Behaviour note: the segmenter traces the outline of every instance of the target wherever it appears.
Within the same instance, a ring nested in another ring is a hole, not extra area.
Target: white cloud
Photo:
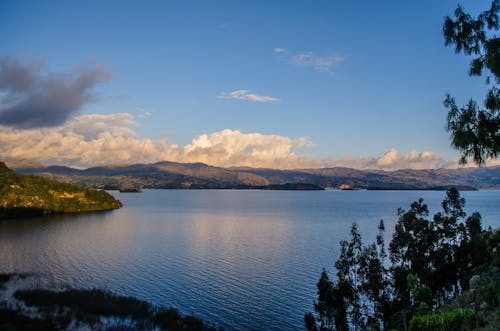
[[[296,66],[304,67],[308,67],[313,69],[318,72],[333,74],[333,68],[346,59],[342,56],[334,52],[330,52],[324,56],[317,55],[311,51],[303,53],[289,53],[286,49],[282,48],[274,48],[273,51],[274,54],[281,57],[285,59],[292,64]]]
[[[271,96],[267,96],[254,94],[249,90],[234,90],[236,91],[228,92],[222,92],[216,97],[219,99],[231,99],[244,100],[256,102],[276,102],[281,100],[279,99]]]
[[[322,158],[296,153],[296,149],[314,146],[313,142],[305,137],[291,138],[285,136],[257,133],[244,133],[237,130],[226,129],[208,134],[201,134],[193,138],[191,142],[183,146],[171,143],[165,138],[161,139],[141,138],[132,128],[137,125],[131,113],[117,114],[92,114],[79,116],[58,127],[24,130],[0,125],[0,158],[21,159],[31,159],[47,164],[57,164],[81,167],[116,164],[145,163],[165,160],[180,162],[203,162],[211,165],[224,167],[241,166],[288,169],[332,167],[338,166],[362,169],[376,169],[391,170],[409,168],[417,169],[432,168],[451,168],[459,166],[457,160],[446,160],[431,151],[403,153],[391,148],[378,157],[347,157],[342,159]],[[499,165],[499,160],[488,162],[488,165]]]
[[[0,125],[0,157],[19,159],[21,158],[38,160],[48,164],[61,164],[73,166],[86,166],[125,163],[136,162],[148,162],[157,158],[158,153],[165,157],[170,157],[169,152],[175,149],[176,145],[168,145],[165,140],[154,140],[147,138],[138,138],[136,133],[130,128],[137,124],[129,113],[107,115],[97,114],[79,116],[71,120],[66,124],[62,126],[51,128],[20,130]]]
[[[133,116],[127,113],[116,113],[114,114],[94,114],[82,115],[74,118],[69,121],[62,127],[57,128],[55,131],[60,131],[66,134],[74,134],[83,136],[87,140],[96,137],[101,133],[108,132],[114,136],[132,137],[136,137],[136,133],[130,128],[137,125],[133,118]]]
[[[303,138],[294,140],[287,137],[276,135],[267,135],[259,133],[242,133],[237,130],[226,129],[210,134],[203,134],[194,138],[191,143],[183,147],[179,157],[184,162],[202,162],[226,167],[235,166],[265,167],[270,168],[291,168],[307,163],[307,156],[298,155],[293,152],[291,148],[298,147],[302,147],[307,139]]]
[[[448,168],[454,168],[458,167],[458,160],[448,160],[441,157],[433,152],[429,151],[420,152],[412,151],[409,153],[403,153],[393,148],[391,148],[379,156],[369,157],[347,157],[340,159],[324,159],[323,162],[328,167],[346,167],[358,169],[370,169],[389,170],[387,171],[402,169],[425,169]]]
[[[136,110],[139,114],[136,116],[139,118],[144,118],[149,117],[153,114],[151,113],[153,112],[145,110],[144,108],[138,107],[137,106]]]
[[[46,164],[59,164],[82,167],[167,160],[181,162],[203,162],[214,165],[223,166],[244,165],[248,166],[288,168],[301,163],[297,162],[305,157],[293,154],[292,148],[309,145],[307,138],[291,139],[283,136],[254,133],[242,133],[236,130],[224,130],[210,134],[202,134],[197,136],[188,144],[182,147],[168,142],[166,138],[160,139],[140,138],[132,128],[137,124],[129,113],[107,115],[97,114],[79,116],[60,127],[22,130],[0,125],[0,158],[23,159],[34,159]]]
[[[395,149],[392,148],[376,159],[375,167],[390,170],[400,169],[404,168],[421,169],[449,167],[449,161],[445,160],[436,154],[428,151],[421,152],[413,151],[407,154],[401,153]]]

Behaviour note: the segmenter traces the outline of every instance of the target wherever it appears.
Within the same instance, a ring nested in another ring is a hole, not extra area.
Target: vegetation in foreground
[[[6,167],[4,163],[0,162],[0,218],[37,215],[55,213],[69,213],[106,210],[114,209],[122,207],[121,203],[105,191],[89,189],[83,188],[75,185],[59,182],[38,176],[18,174]]]
[[[454,18],[447,17],[444,22],[443,31],[446,46],[453,45],[456,53],[462,52],[466,55],[474,57],[471,62],[469,70],[469,76],[486,76],[486,82],[489,88],[482,106],[471,99],[465,106],[458,106],[453,98],[448,94],[443,104],[449,109],[448,115],[447,128],[450,133],[452,146],[462,153],[460,163],[465,164],[470,157],[477,165],[484,165],[488,158],[497,159],[500,149],[500,39],[496,33],[500,26],[498,14],[500,10],[500,0],[493,0],[489,9],[481,13],[475,18],[458,6]]]
[[[443,211],[429,219],[429,211],[422,199],[413,203],[408,211],[401,210],[387,255],[383,239],[384,225],[381,221],[376,242],[367,246],[363,245],[356,224],[352,225],[350,241],[341,241],[341,255],[335,264],[337,280],[331,281],[325,269],[317,283],[318,298],[314,305],[314,313],[305,314],[305,325],[308,330],[368,330],[391,329],[416,331],[481,329],[486,330],[500,330],[500,230],[482,230],[480,213],[475,213],[468,217],[463,209],[465,202],[456,189],[450,189],[442,205]],[[500,0],[493,0],[489,9],[481,13],[475,19],[458,5],[453,18],[446,17],[443,27],[445,45],[455,45],[455,51],[474,57],[470,65],[469,76],[486,76],[486,83],[492,85],[487,92],[483,108],[471,99],[465,106],[459,107],[449,94],[443,104],[449,109],[447,125],[453,147],[462,153],[460,163],[465,164],[470,157],[478,165],[484,165],[488,158],[497,159],[500,148],[500,39],[496,34],[500,26]]]
[[[161,308],[155,307],[148,303],[131,297],[118,296],[102,290],[85,290],[69,289],[62,291],[57,291],[42,289],[26,289],[15,291],[13,295],[14,302],[23,304],[14,304],[6,302],[0,302],[0,330],[71,330],[75,329],[110,330],[180,330],[207,331],[216,329],[205,324],[198,318],[191,316],[184,316],[174,309]],[[0,274],[0,290],[5,289],[6,283],[16,278],[27,276],[12,274]]]
[[[325,269],[317,284],[318,298],[314,305],[314,313],[305,314],[305,325],[308,330],[404,330],[416,331],[423,330],[470,330],[475,329],[500,330],[500,229],[482,229],[480,214],[476,212],[467,217],[464,211],[465,201],[456,189],[451,189],[442,203],[443,210],[430,219],[428,209],[421,199],[413,203],[408,211],[399,210],[399,216],[387,255],[384,241],[384,222],[380,222],[378,235],[374,244],[364,246],[356,224],[351,227],[351,239],[340,242],[341,254],[335,264],[336,274],[335,281],[331,280]]]

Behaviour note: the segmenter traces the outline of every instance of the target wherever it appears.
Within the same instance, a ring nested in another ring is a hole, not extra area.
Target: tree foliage
[[[318,299],[314,306],[315,314],[309,313],[304,317],[307,330],[363,330],[370,329],[407,328],[412,317],[433,314],[437,308],[449,302],[468,290],[470,277],[475,273],[498,263],[500,230],[482,230],[480,213],[474,213],[468,217],[464,210],[465,201],[456,189],[450,189],[442,203],[442,210],[431,218],[427,206],[422,199],[414,202],[407,211],[399,209],[398,218],[389,248],[389,254],[386,254],[383,238],[385,228],[382,220],[379,225],[379,233],[374,243],[368,246],[363,245],[357,225],[351,227],[349,240],[340,241],[340,255],[335,263],[336,275],[335,281],[330,280],[327,271],[323,270],[317,285]],[[431,316],[418,322],[435,319]]]
[[[341,251],[340,256],[335,263],[336,273],[336,282],[331,282],[325,269],[323,271],[317,285],[318,291],[318,300],[314,305],[316,316],[311,313],[305,315],[305,324],[307,329],[323,331],[330,330],[349,330],[349,324],[357,329],[380,328],[387,311],[387,305],[389,294],[386,289],[389,284],[387,270],[383,264],[386,257],[383,236],[385,228],[382,220],[379,225],[379,233],[375,243],[364,247],[356,222],[352,226],[350,232],[350,240],[345,240],[340,243]]]
[[[451,144],[462,153],[460,163],[465,164],[470,157],[479,165],[484,165],[487,158],[497,158],[500,150],[500,91],[498,85],[500,81],[500,40],[495,33],[499,27],[499,20],[498,13],[500,9],[500,0],[493,0],[490,8],[474,18],[459,6],[455,11],[455,18],[446,17],[443,27],[443,32],[446,45],[454,45],[457,53],[462,52],[469,56],[473,56],[469,71],[469,76],[480,76],[485,74],[487,84],[491,84],[486,96],[483,109],[475,101],[471,100],[463,107],[459,107],[451,96],[447,94],[444,104],[449,110],[447,128],[451,135]]]

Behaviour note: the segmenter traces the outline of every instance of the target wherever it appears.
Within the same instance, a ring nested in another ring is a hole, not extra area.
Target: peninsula
[[[25,175],[16,173],[10,169],[2,162],[0,162],[0,219],[58,213],[71,213],[108,210],[120,208],[122,204],[107,192],[100,190],[85,188],[72,184],[59,182],[54,180],[34,175]]]

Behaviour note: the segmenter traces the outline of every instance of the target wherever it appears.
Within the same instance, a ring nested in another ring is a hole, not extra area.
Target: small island
[[[325,189],[317,185],[308,183],[286,183],[284,184],[273,184],[265,186],[261,186],[253,187],[254,189],[267,190],[276,190],[297,191],[312,191],[323,190]]]
[[[122,193],[142,193],[142,189],[140,188],[119,188],[119,192]]]
[[[7,218],[14,218],[59,213],[74,213],[110,210],[119,208],[122,206],[121,202],[105,191],[85,188],[76,185],[60,182],[42,177],[33,175],[24,175],[16,173],[10,169],[2,162],[0,162],[0,219]]]

